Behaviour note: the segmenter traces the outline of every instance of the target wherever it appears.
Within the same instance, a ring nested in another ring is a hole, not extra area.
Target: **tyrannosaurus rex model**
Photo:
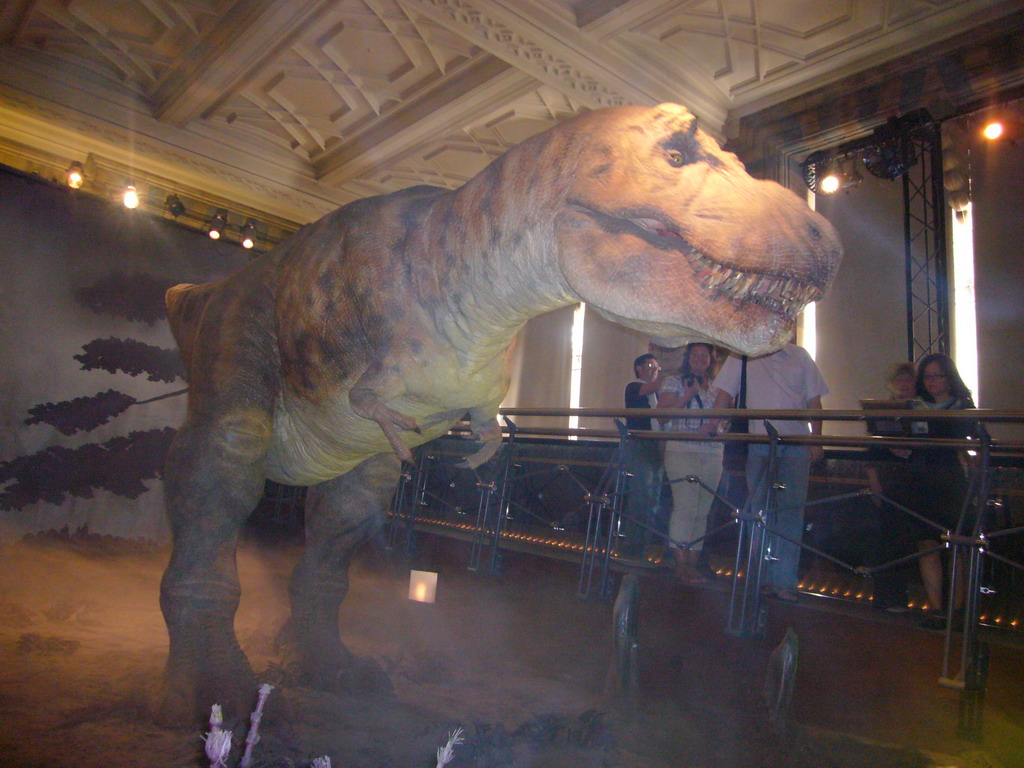
[[[470,460],[475,466],[490,456],[501,437],[495,413],[509,385],[508,348],[529,318],[579,301],[667,346],[706,339],[753,355],[784,344],[803,305],[821,297],[837,270],[842,252],[832,227],[792,193],[774,183],[752,179],[737,159],[696,128],[696,120],[683,106],[664,105],[654,108],[622,107],[590,112],[531,138],[501,157],[457,191],[420,187],[352,203],[321,219],[228,279],[214,284],[176,286],[168,292],[169,317],[189,373],[188,415],[169,452],[164,478],[174,549],[162,583],[161,602],[170,637],[165,712],[198,713],[215,701],[242,708],[252,695],[250,667],[235,638],[233,620],[240,594],[235,559],[238,532],[260,497],[265,479],[310,486],[306,508],[307,546],[292,579],[289,633],[304,671],[324,685],[336,684],[354,661],[339,639],[338,609],[347,589],[347,565],[353,550],[380,526],[401,468],[415,446],[441,435],[466,414],[483,446]]]

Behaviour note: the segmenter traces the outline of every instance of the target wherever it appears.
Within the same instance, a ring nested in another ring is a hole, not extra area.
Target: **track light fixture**
[[[165,198],[165,205],[169,213],[175,218],[180,216],[185,213],[185,206],[177,195],[171,194]]]
[[[138,208],[140,200],[135,185],[127,185],[124,190],[123,197],[123,203],[126,208],[131,209]]]
[[[242,228],[240,236],[240,243],[244,249],[252,249],[256,243],[257,233],[256,222],[251,218],[247,220]]]
[[[215,214],[210,220],[208,224],[207,231],[210,238],[218,241],[222,236],[227,225],[227,211],[224,209],[218,209]]]
[[[73,189],[77,189],[81,188],[84,182],[84,169],[81,163],[77,161],[74,161],[68,166],[66,180],[68,186]]]

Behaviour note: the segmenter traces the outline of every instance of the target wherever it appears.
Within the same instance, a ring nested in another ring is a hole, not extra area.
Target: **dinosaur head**
[[[696,127],[696,118],[680,105],[666,104],[653,108],[623,107],[591,112],[572,121],[580,152],[565,202],[555,221],[559,266],[570,288],[583,300],[610,319],[640,331],[664,346],[679,346],[687,341],[708,340],[751,355],[773,351],[789,338],[799,312],[807,303],[821,298],[834,277],[841,258],[841,247],[831,224],[815,213],[794,193],[773,182],[758,180],[747,174],[742,164]]]

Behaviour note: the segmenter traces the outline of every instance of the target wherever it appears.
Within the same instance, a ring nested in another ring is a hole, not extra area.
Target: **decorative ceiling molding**
[[[329,7],[335,4],[332,0],[321,0],[296,3],[291,0],[253,0],[249,3],[234,3],[197,47],[185,51],[172,70],[151,94],[155,116],[164,121],[180,125],[207,114],[229,94],[235,91],[251,78],[254,70],[264,65],[272,54],[296,38]]]
[[[470,123],[492,104],[513,101],[538,87],[538,83],[531,77],[490,56],[485,56],[462,77],[445,81],[440,88],[387,114],[381,121],[325,154],[315,167],[320,180],[328,184],[341,185],[373,170],[377,166],[400,162],[424,144]]]
[[[420,13],[438,23],[454,27],[462,35],[478,46],[547,84],[571,95],[590,108],[615,106],[627,103],[632,99],[649,102],[651,98],[623,81],[618,76],[591,66],[584,53],[576,52],[567,54],[548,31],[497,4],[482,0],[400,0],[403,7]],[[555,20],[560,27],[572,26]],[[562,28],[563,35],[569,30]]]
[[[882,64],[914,53],[922,62],[950,40],[990,23],[1015,29],[1024,13],[1018,0],[705,0],[309,0],[7,0],[0,7],[0,154],[29,167],[41,157],[92,156],[103,169],[130,168],[178,186],[229,200],[283,221],[304,223],[349,200],[423,183],[455,188],[512,145],[581,111],[609,105],[673,100],[687,105],[712,135],[733,137],[735,147],[766,169],[793,145],[827,140],[837,130],[806,110],[828,115],[865,108]],[[917,70],[908,59],[904,79],[876,83],[876,120],[917,87]],[[994,90],[1011,83],[1012,43],[988,69],[967,57],[966,73],[990,71]],[[920,82],[927,93],[937,79],[958,77],[953,64],[935,65]],[[3,153],[5,141],[31,148]]]

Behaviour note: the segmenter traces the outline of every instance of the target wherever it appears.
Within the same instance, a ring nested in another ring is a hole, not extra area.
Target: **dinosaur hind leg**
[[[291,617],[283,635],[293,646],[303,675],[316,687],[343,690],[363,690],[390,686],[384,675],[371,664],[355,659],[342,643],[339,631],[339,607],[348,589],[348,567],[354,551],[380,529],[400,473],[400,461],[392,454],[383,454],[368,459],[347,474],[310,488],[306,503],[306,546],[303,558],[294,571],[290,587]]]
[[[236,546],[240,529],[262,494],[264,479],[264,458],[270,437],[270,416],[262,411],[251,407],[214,419],[190,418],[174,439],[165,466],[165,498],[174,541],[171,559],[162,579],[160,600],[170,639],[161,718],[170,724],[208,717],[210,704],[221,703],[226,717],[244,717],[254,701],[255,687],[252,672],[234,634],[234,617],[241,596],[236,564]]]

